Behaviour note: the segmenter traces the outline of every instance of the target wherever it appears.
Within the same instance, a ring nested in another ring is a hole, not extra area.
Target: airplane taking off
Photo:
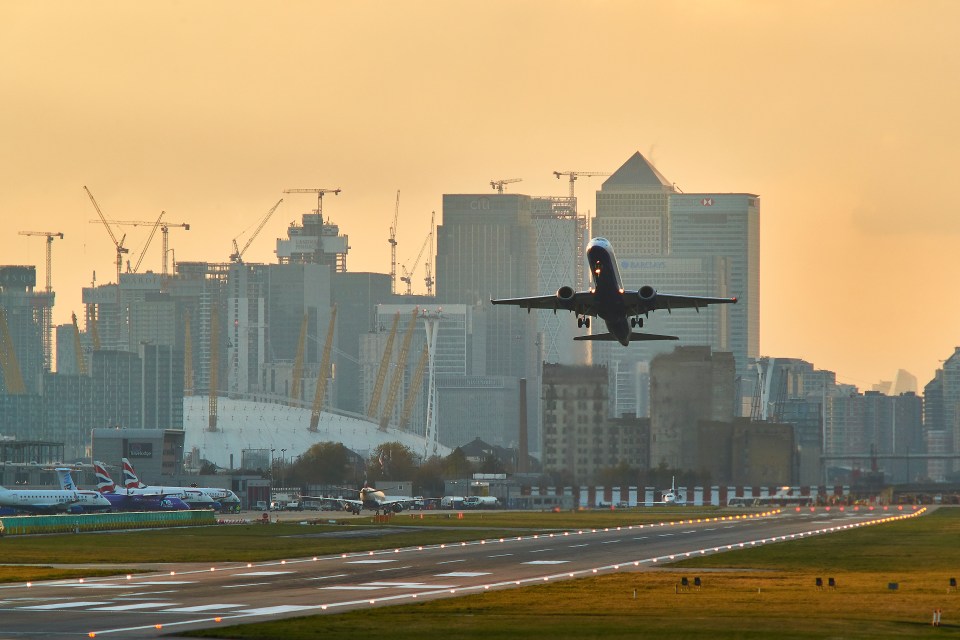
[[[600,317],[605,323],[609,333],[576,336],[573,340],[590,340],[617,341],[626,346],[633,340],[678,340],[676,336],[634,332],[631,328],[643,326],[644,317],[649,317],[650,312],[660,309],[667,309],[668,313],[675,309],[690,308],[698,309],[714,304],[737,303],[737,298],[695,296],[661,293],[648,284],[635,291],[624,290],[611,243],[606,238],[596,237],[587,244],[587,259],[594,285],[589,291],[577,292],[570,286],[561,286],[554,295],[515,298],[491,299],[492,304],[514,305],[529,310],[538,309],[566,310],[576,313],[578,327],[590,328],[590,317]]]
[[[19,511],[34,513],[72,513],[105,510],[111,509],[111,503],[96,491],[83,491],[75,489],[52,490],[48,489],[32,489],[12,490],[0,487],[0,507],[9,507]]]
[[[132,465],[127,458],[122,458],[124,485],[125,490],[148,490],[154,493],[166,493],[175,495],[179,491],[186,493],[187,497],[180,498],[191,505],[205,503],[208,508],[220,509],[239,510],[240,499],[232,490],[215,487],[166,487],[162,486],[154,487],[148,486],[141,482],[136,474]]]
[[[423,498],[404,496],[386,496],[384,492],[365,484],[361,489],[345,489],[343,490],[359,492],[359,500],[343,498],[330,498],[301,496],[302,499],[335,502],[344,510],[359,516],[362,509],[372,510],[379,515],[382,511],[385,515],[388,511],[399,512],[417,502]]]

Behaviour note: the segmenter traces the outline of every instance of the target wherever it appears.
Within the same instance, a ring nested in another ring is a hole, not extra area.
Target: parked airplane
[[[173,496],[187,504],[189,508],[198,509],[219,509],[218,504],[209,496],[196,489],[189,489],[182,487],[148,487],[144,486],[127,488],[117,486],[113,481],[102,462],[94,461],[94,467],[98,482],[97,488],[102,494],[113,493],[124,495],[136,495],[152,497],[167,496]]]
[[[422,500],[422,497],[398,496],[387,496],[383,492],[364,483],[363,487],[359,489],[344,488],[341,490],[358,492],[359,499],[316,497],[302,496],[302,499],[332,502],[339,505],[341,509],[359,515],[362,509],[373,510],[378,516],[381,512],[386,513],[390,511],[399,512]]]
[[[515,298],[491,299],[492,304],[515,305],[528,310],[533,309],[567,310],[576,313],[578,327],[590,328],[590,317],[595,316],[602,318],[609,333],[576,336],[574,340],[588,340],[617,341],[626,346],[633,340],[678,340],[676,336],[634,332],[630,328],[643,326],[644,317],[649,317],[649,313],[659,309],[666,309],[668,313],[675,309],[692,308],[698,309],[714,304],[736,303],[738,298],[707,297],[660,293],[650,285],[641,286],[639,290],[625,290],[622,283],[612,245],[607,239],[599,237],[591,240],[587,246],[587,258],[594,284],[593,289],[577,293],[571,286],[561,286],[554,295]]]
[[[214,503],[213,508],[217,510],[239,510],[240,504],[240,499],[232,490],[215,487],[149,487],[140,481],[130,461],[126,458],[122,458],[124,485],[125,489],[149,489],[155,492],[174,493],[170,490],[183,490],[191,499],[183,499],[189,504],[194,505],[193,498],[197,492],[211,499]]]
[[[77,513],[107,510],[111,509],[111,503],[97,492],[72,489],[53,490],[49,489],[28,489],[12,490],[0,487],[0,507],[9,507],[19,511],[34,513]]]
[[[661,501],[653,503],[655,504],[676,505],[681,505],[686,504],[686,496],[676,488],[675,479],[674,475],[671,482],[671,488],[661,492]]]
[[[108,487],[103,485],[103,476],[110,478],[100,462],[94,465],[98,481],[98,491],[111,503],[113,511],[152,511],[187,510],[191,507],[178,497],[173,495],[156,494],[152,495],[145,494],[141,495],[115,491],[116,487],[110,480]],[[70,468],[56,468],[61,489],[76,488]]]

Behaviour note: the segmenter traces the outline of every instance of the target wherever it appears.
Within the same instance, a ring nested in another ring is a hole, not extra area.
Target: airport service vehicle
[[[489,509],[498,508],[501,506],[498,499],[492,496],[470,496],[463,499],[463,507],[466,509]]]
[[[228,510],[232,511],[239,510],[240,500],[232,490],[215,487],[150,487],[140,481],[130,461],[126,458],[122,458],[124,485],[125,489],[151,489],[155,492],[162,490],[181,489],[191,495],[197,492],[210,498],[215,504],[214,509],[219,510]]]
[[[512,305],[527,309],[567,310],[576,314],[578,327],[590,329],[590,317],[601,317],[609,332],[576,336],[575,340],[617,341],[626,346],[633,340],[678,340],[676,336],[636,332],[631,328],[643,326],[644,318],[655,310],[664,309],[671,313],[673,309],[689,308],[700,309],[710,305],[736,303],[738,298],[706,297],[661,293],[648,284],[637,290],[625,290],[622,283],[612,245],[606,238],[598,237],[588,242],[586,254],[595,287],[587,291],[577,292],[570,286],[561,286],[554,295],[515,298],[491,299],[493,305]]]

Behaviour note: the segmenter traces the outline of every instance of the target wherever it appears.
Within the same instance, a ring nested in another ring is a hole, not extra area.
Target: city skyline
[[[185,10],[107,3],[80,6],[15,2],[0,7],[0,76],[8,97],[0,107],[5,187],[0,192],[0,264],[37,264],[38,289],[44,278],[44,239],[17,235],[26,229],[64,232],[53,245],[54,323],[82,315],[79,288],[115,280],[114,248],[82,188],[86,184],[110,219],[165,220],[192,225],[169,233],[177,261],[228,261],[234,238],[253,228],[278,198],[286,198],[244,257],[247,261],[274,263],[275,240],[316,201],[307,195],[283,194],[284,188],[343,188],[324,200],[324,210],[350,239],[348,270],[389,273],[388,236],[399,188],[398,263],[411,265],[429,230],[430,211],[441,212],[443,194],[492,193],[490,180],[520,178],[506,192],[539,196],[567,196],[569,184],[552,171],[612,172],[637,150],[685,192],[750,192],[761,197],[760,354],[804,359],[863,389],[906,368],[924,384],[960,342],[953,288],[960,270],[951,254],[959,231],[947,170],[958,158],[960,92],[951,81],[960,66],[951,31],[960,13],[954,3],[704,3],[696,4],[612,2],[562,6],[538,1],[471,6],[434,2],[375,5],[210,3]],[[602,176],[576,181],[580,209],[594,211]],[[150,229],[123,227],[133,263]],[[160,271],[160,239],[155,238],[140,270]],[[891,305],[910,300],[915,311]]]

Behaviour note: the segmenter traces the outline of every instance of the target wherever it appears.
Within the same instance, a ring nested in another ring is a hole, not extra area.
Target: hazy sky
[[[538,2],[24,2],[0,2],[0,264],[36,264],[43,283],[44,240],[17,235],[20,230],[62,231],[67,237],[54,244],[55,322],[68,322],[72,310],[81,315],[80,291],[96,270],[98,283],[115,281],[114,249],[82,187],[88,185],[108,218],[154,220],[163,209],[169,222],[190,222],[192,230],[169,233],[178,260],[227,261],[232,239],[254,225],[288,188],[342,188],[324,201],[325,210],[350,238],[349,270],[389,272],[388,234],[397,190],[401,191],[398,262],[412,264],[445,193],[491,192],[491,179],[523,178],[507,191],[537,195],[566,195],[567,183],[554,178],[553,170],[613,171],[638,149],[685,192],[749,192],[761,195],[761,354],[804,358],[863,388],[905,367],[925,383],[960,342],[960,258],[956,256],[960,226],[954,183],[960,163],[960,3],[923,1]],[[245,255],[248,261],[274,262],[275,239],[315,201],[309,196],[289,195]],[[593,210],[600,177],[577,181],[581,209]],[[139,270],[161,271],[159,233]],[[133,263],[150,229],[127,227]]]

